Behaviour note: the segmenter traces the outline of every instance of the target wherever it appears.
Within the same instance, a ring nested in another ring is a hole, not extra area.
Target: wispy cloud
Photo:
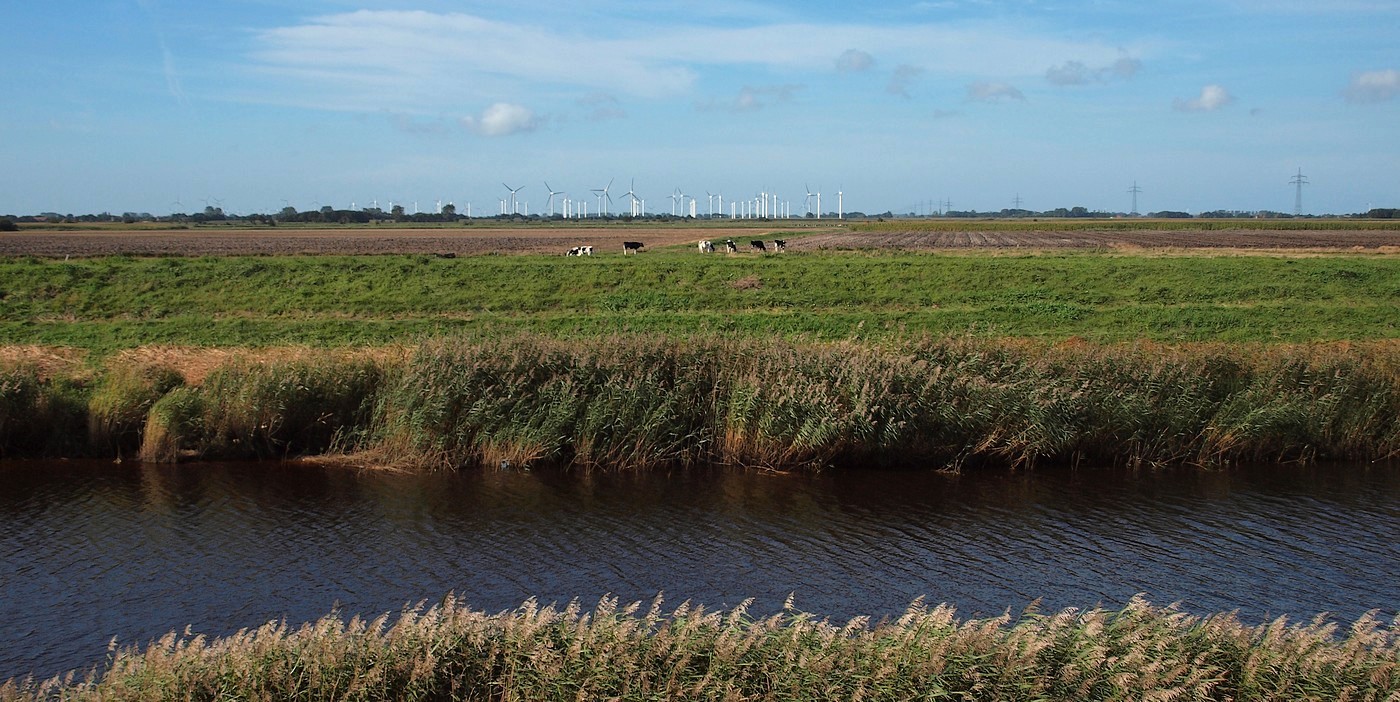
[[[868,71],[876,67],[875,57],[857,46],[879,47],[880,61],[915,67],[927,73],[961,77],[1026,76],[1044,73],[1045,57],[1075,56],[1091,65],[1110,64],[1120,51],[1102,43],[1068,41],[1013,24],[995,23],[888,25],[792,23],[751,24],[740,27],[629,22],[601,32],[575,32],[545,24],[495,20],[469,14],[416,11],[364,10],[321,16],[254,34],[246,65],[258,81],[244,93],[249,101],[273,100],[332,109],[394,109],[407,102],[425,111],[448,109],[464,99],[517,101],[543,90],[553,94],[601,92],[653,99],[693,94],[702,73],[720,67],[782,72],[823,71],[837,70]]]
[[[1384,69],[1357,73],[1353,75],[1349,84],[1343,91],[1343,95],[1348,102],[1357,103],[1376,103],[1386,101],[1394,98],[1400,94],[1400,70],[1392,69]]]
[[[725,110],[733,112],[754,112],[774,103],[790,101],[796,92],[801,90],[806,86],[794,84],[783,84],[785,85],[743,86],[737,95],[733,98],[714,100],[697,104],[697,108],[703,111],[714,110]]]
[[[1204,87],[1198,97],[1190,99],[1176,98],[1173,103],[1174,109],[1178,111],[1193,112],[1206,112],[1219,110],[1235,101],[1235,97],[1226,89],[1222,85],[1212,84]]]
[[[968,101],[987,102],[998,102],[1004,100],[1010,100],[1025,101],[1025,96],[1020,90],[1006,83],[998,82],[975,82],[967,86],[967,97]]]
[[[469,116],[462,119],[463,125],[472,131],[483,136],[498,137],[533,131],[540,125],[540,119],[529,109],[521,105],[506,103],[496,103],[485,109],[479,117]]]
[[[1107,82],[1113,79],[1129,80],[1141,70],[1142,62],[1138,59],[1127,56],[1121,56],[1111,64],[1092,68],[1083,62],[1072,60],[1046,70],[1045,77],[1051,84],[1062,86],[1076,86]]]
[[[836,60],[836,68],[839,73],[853,73],[869,71],[875,66],[875,58],[869,53],[854,48],[845,50]]]
[[[886,87],[886,92],[908,98],[910,97],[908,90],[911,84],[924,73],[924,69],[910,64],[900,64],[894,71]]]
[[[588,110],[587,119],[594,121],[601,121],[626,118],[627,113],[622,109],[620,101],[616,96],[601,92],[595,92],[578,99],[577,104]]]

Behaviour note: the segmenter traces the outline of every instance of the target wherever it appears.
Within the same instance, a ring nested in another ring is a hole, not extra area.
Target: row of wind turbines
[[[707,193],[707,217],[727,217],[731,219],[783,219],[792,217],[791,202],[765,190],[745,199],[731,199],[729,213],[725,214],[723,193]],[[549,218],[556,216],[556,197],[561,207],[558,214],[567,219],[590,217],[588,199],[573,199],[564,191],[555,191],[546,180],[543,185],[548,194],[547,205]],[[678,187],[668,197],[671,201],[671,216],[699,218],[698,197],[687,194]],[[529,216],[529,204],[520,200],[517,194],[527,186],[514,187],[502,182],[509,195],[500,199],[500,214]],[[605,187],[588,189],[596,203],[592,217],[612,217],[610,209],[614,202],[609,192],[616,179],[610,179]],[[633,178],[628,191],[620,197],[627,198],[631,217],[647,217],[646,200],[637,195]],[[822,219],[821,190],[814,191],[808,186],[804,186],[806,197],[804,201],[805,214]],[[838,189],[837,219],[844,219],[844,193]]]

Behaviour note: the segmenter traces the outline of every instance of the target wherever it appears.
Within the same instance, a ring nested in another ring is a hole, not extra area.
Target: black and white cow
[[[786,244],[786,240],[780,240],[774,239],[774,250],[780,252],[785,251]]]
[[[701,240],[698,245],[698,249],[700,253],[712,253],[715,251],[713,242],[706,240]]]
[[[760,240],[752,240],[750,243],[751,250],[759,252],[767,252],[764,243]]]
[[[624,255],[631,253],[635,254],[640,252],[640,250],[645,244],[641,242],[635,242],[625,241],[623,243],[624,251]]]
[[[725,244],[726,249],[727,253],[736,253],[738,249],[736,243],[732,239],[728,239]]]

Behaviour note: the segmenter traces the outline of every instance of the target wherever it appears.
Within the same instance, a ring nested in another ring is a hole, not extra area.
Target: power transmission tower
[[[1137,184],[1135,180],[1132,187],[1128,191],[1132,196],[1132,208],[1129,214],[1138,215],[1138,202],[1137,198],[1138,194],[1142,192],[1141,188]]]
[[[1295,203],[1295,208],[1294,215],[1302,215],[1302,192],[1303,186],[1309,184],[1307,178],[1302,173],[1300,167],[1297,174],[1288,182],[1296,186]]]
[[[1013,204],[1014,208],[1020,210],[1022,203],[1022,199],[1017,192],[1013,200]]]

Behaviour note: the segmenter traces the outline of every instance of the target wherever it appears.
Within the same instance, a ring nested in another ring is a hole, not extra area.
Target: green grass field
[[[1394,338],[1400,331],[1400,259],[1387,256],[1137,256],[1097,253],[977,256],[924,254],[807,253],[776,256],[706,256],[674,252],[628,257],[492,256],[446,259],[423,256],[311,257],[94,258],[68,261],[34,258],[0,259],[0,338],[11,344],[41,344],[108,350],[155,343],[221,346],[256,346],[295,343],[334,346],[374,344],[461,333],[492,335],[526,331],[567,338],[626,332],[875,340],[933,335],[1086,339],[1107,342],[1142,339],[1170,342],[1225,341],[1292,342]]]

